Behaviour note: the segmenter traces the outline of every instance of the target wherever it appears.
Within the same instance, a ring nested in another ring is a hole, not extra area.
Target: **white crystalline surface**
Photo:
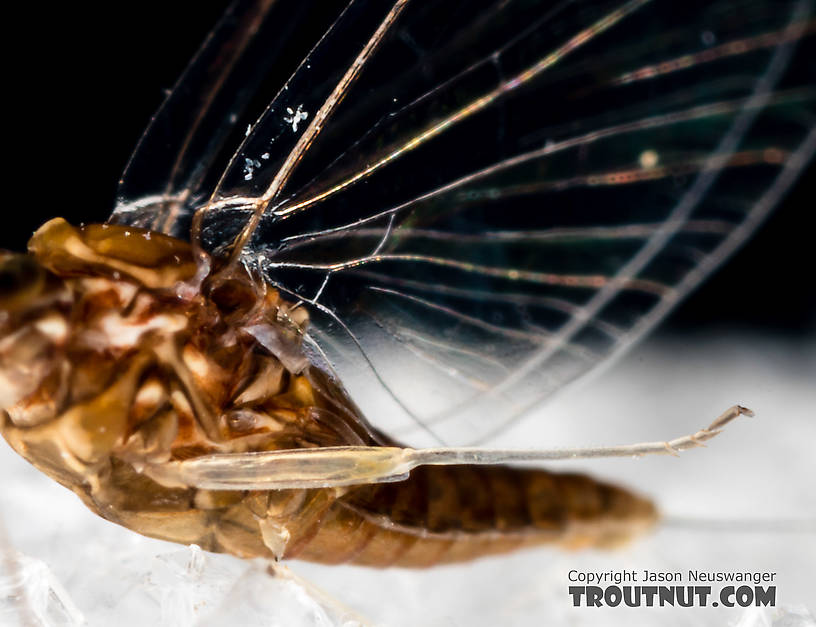
[[[735,627],[812,627],[816,626],[816,620],[810,612],[803,606],[793,606],[791,607],[778,609],[764,608],[751,608],[745,611],[738,622],[735,625]]]
[[[0,625],[10,625],[14,623],[71,627],[84,624],[84,618],[45,563],[10,550],[4,553],[3,574],[0,578]]]
[[[707,447],[675,457],[605,460],[559,464],[557,468],[586,471],[618,481],[653,497],[667,515],[692,519],[685,527],[667,527],[621,551],[571,553],[542,549],[467,564],[416,571],[380,571],[346,566],[330,567],[294,562],[270,575],[269,566],[144,538],[91,515],[74,495],[31,468],[4,445],[0,449],[1,492],[0,625],[196,626],[401,625],[453,626],[514,624],[627,625],[732,625],[740,627],[811,627],[815,625],[816,493],[813,489],[816,431],[816,343],[771,341],[754,336],[689,338],[644,346],[600,377],[562,395],[538,414],[502,436],[501,445],[542,447],[621,443],[674,437],[695,431],[737,401],[757,411],[754,419],[739,419]],[[569,571],[682,571],[711,571],[766,571],[776,573],[777,607],[573,608],[567,591]],[[758,521],[809,520],[795,529],[756,530]],[[721,521],[719,525],[702,525],[702,520]],[[735,529],[739,521],[754,531]]]

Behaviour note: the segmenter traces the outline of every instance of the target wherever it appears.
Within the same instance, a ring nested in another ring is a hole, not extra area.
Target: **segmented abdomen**
[[[651,502],[618,487],[581,475],[502,467],[453,466],[415,468],[407,481],[359,487],[335,501],[312,533],[287,548],[286,556],[326,563],[351,563],[373,566],[427,567],[439,563],[458,562],[538,544],[552,543],[565,548],[616,545],[651,527],[656,520],[656,511]]]
[[[214,491],[184,484],[159,484],[148,472],[152,466],[200,455],[337,446],[397,446],[371,428],[334,378],[311,365],[300,350],[298,330],[307,322],[272,289],[258,294],[254,284],[226,283],[217,290],[182,299],[171,288],[196,270],[189,245],[154,234],[141,233],[148,247],[131,248],[132,232],[120,227],[73,228],[58,219],[43,227],[31,241],[45,286],[57,297],[32,299],[7,318],[5,351],[22,367],[5,371],[15,385],[2,403],[11,406],[0,414],[0,431],[20,454],[81,497],[97,514],[145,535],[245,557],[298,558],[321,562],[416,567],[466,560],[536,544],[550,543],[572,548],[616,544],[652,524],[657,516],[651,503],[621,489],[580,475],[501,467],[433,466],[416,468],[405,481],[344,489],[252,490]],[[256,340],[260,319],[276,352]],[[281,316],[295,326],[280,326]],[[115,251],[115,263],[105,256]]]

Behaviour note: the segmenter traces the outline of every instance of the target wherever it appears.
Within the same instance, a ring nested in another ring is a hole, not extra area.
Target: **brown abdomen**
[[[290,547],[286,557],[329,563],[351,563],[373,566],[427,567],[440,563],[459,562],[539,544],[551,543],[563,548],[577,548],[616,545],[650,528],[657,519],[656,510],[651,502],[613,485],[599,482],[583,475],[501,467],[455,466],[430,466],[415,469],[407,481],[356,488],[333,503],[309,540]]]

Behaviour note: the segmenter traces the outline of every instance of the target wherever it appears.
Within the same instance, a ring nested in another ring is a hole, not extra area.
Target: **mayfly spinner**
[[[144,135],[120,185],[120,201],[109,224],[74,227],[56,218],[34,233],[28,253],[0,256],[0,421],[5,440],[32,464],[77,494],[93,512],[142,534],[241,556],[416,567],[463,560],[546,542],[571,547],[614,545],[650,527],[658,517],[652,503],[628,491],[581,475],[501,465],[569,458],[676,452],[699,445],[746,409],[735,406],[699,433],[667,442],[570,450],[497,450],[463,445],[483,442],[557,389],[629,347],[750,234],[796,178],[816,148],[813,77],[790,70],[796,49],[812,46],[811,2],[567,2],[549,9],[525,2],[352,2],[332,15],[312,16],[292,1],[238,0],[210,37]],[[285,82],[275,64],[304,48],[297,26],[322,18],[326,26]],[[262,111],[256,101],[269,91],[276,95]]]

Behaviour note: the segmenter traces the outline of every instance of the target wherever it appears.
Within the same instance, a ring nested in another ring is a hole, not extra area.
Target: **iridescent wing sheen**
[[[307,53],[311,44],[298,36],[306,24],[328,25],[335,17],[335,11],[317,10],[303,2],[291,0],[235,0],[210,34],[147,128],[131,158],[119,183],[116,206],[110,220],[184,236],[188,230],[191,214],[209,195],[232,154],[245,135],[247,127],[263,108],[295,67],[280,63],[282,59],[300,58]]]
[[[798,175],[816,148],[814,47],[812,1],[648,2],[461,2],[353,2],[336,13],[309,43],[311,51],[247,133],[218,182],[170,184],[167,194],[188,194],[160,228],[179,233],[200,204],[200,241],[211,251],[240,253],[244,262],[261,267],[270,282],[311,312],[307,343],[312,359],[333,370],[372,422],[411,444],[482,442],[566,384],[626,350],[750,234]],[[114,219],[138,223],[145,214],[132,206]]]

